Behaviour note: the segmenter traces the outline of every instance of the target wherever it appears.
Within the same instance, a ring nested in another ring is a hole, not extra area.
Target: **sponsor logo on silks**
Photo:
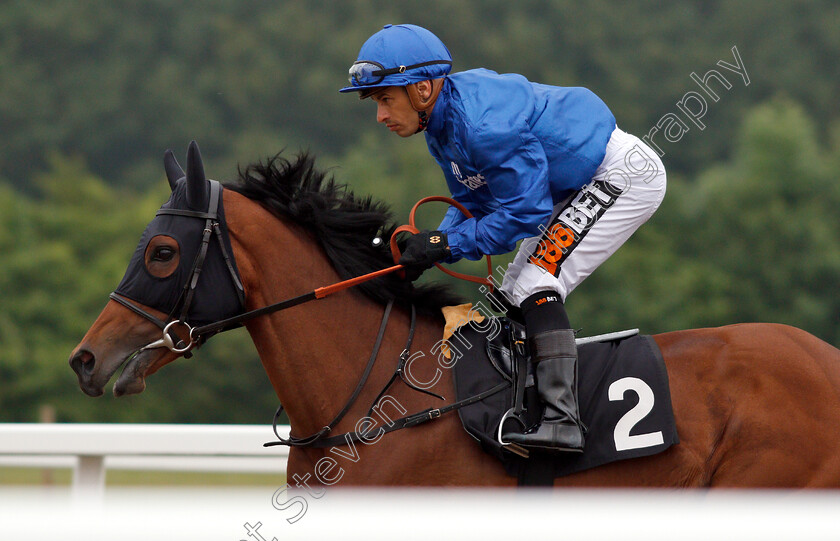
[[[459,166],[454,162],[450,162],[452,172],[456,180],[470,190],[475,190],[487,184],[484,176],[480,174],[464,177],[460,170]]]
[[[440,243],[441,241],[441,237],[436,235],[429,237],[430,243],[435,244]]]
[[[559,302],[559,298],[556,296],[547,296],[536,300],[536,305],[539,306],[544,304],[548,302]]]
[[[608,183],[603,181],[595,181],[583,187],[566,207],[562,209],[550,224],[548,228],[543,228],[543,235],[533,253],[529,258],[529,262],[540,267],[555,276],[559,276],[561,263],[583,239],[588,231],[597,221],[615,202],[620,193]]]

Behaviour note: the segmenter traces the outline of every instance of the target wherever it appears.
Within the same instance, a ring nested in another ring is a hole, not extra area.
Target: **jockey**
[[[524,76],[477,69],[451,74],[452,57],[445,45],[430,31],[414,25],[388,25],[365,41],[350,71],[350,84],[339,92],[359,92],[360,99],[370,98],[377,104],[377,121],[404,138],[423,131],[430,152],[442,169],[451,195],[475,215],[468,220],[452,206],[436,231],[424,231],[409,238],[400,262],[413,280],[437,261],[448,262],[510,252],[523,240],[502,281],[501,291],[511,305],[521,308],[529,337],[538,394],[545,407],[539,426],[527,432],[504,434],[505,441],[525,446],[557,450],[583,451],[584,441],[577,396],[577,354],[574,335],[564,305],[567,295],[625,242],[656,211],[665,194],[666,174],[659,156],[641,140],[619,129],[611,111],[595,94],[585,88],[549,86],[528,81]]]

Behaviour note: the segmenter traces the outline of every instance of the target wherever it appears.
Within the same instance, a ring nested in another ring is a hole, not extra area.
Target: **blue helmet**
[[[349,70],[350,85],[339,90],[341,92],[364,91],[378,87],[399,86],[406,86],[422,81],[443,77],[450,72],[452,63],[451,55],[442,41],[429,31],[419,26],[408,24],[394,25],[388,24],[364,43],[355,62]]]

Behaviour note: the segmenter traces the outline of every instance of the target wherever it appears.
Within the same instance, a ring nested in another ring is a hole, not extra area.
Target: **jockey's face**
[[[377,122],[383,123],[393,132],[402,137],[408,137],[415,134],[419,128],[420,120],[417,112],[412,106],[405,88],[401,87],[385,87],[384,89],[372,95],[371,99],[377,104]]]

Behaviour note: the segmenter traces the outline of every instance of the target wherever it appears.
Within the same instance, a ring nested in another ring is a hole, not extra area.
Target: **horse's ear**
[[[165,170],[170,187],[174,190],[176,184],[179,179],[184,177],[185,173],[177,161],[174,154],[171,150],[166,150],[164,158],[164,162]]]
[[[199,149],[196,142],[192,141],[189,146],[187,156],[187,189],[186,193],[188,206],[194,210],[206,210],[209,203],[204,169]]]

